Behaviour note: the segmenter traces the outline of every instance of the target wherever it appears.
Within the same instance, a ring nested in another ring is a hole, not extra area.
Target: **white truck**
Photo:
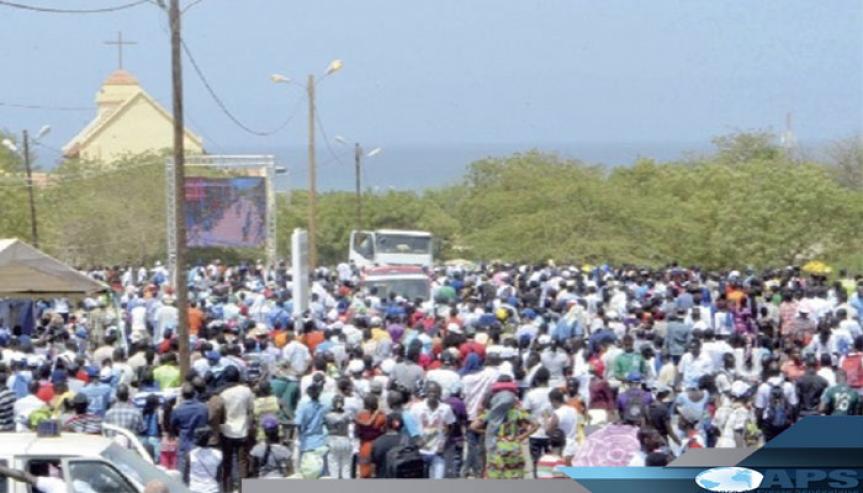
[[[396,230],[381,229],[373,231],[351,231],[349,259],[361,269],[376,266],[410,265],[429,268],[433,267],[433,238],[431,233],[422,231]]]
[[[133,448],[128,448],[104,436],[70,433],[46,437],[31,433],[0,433],[0,465],[25,472],[37,476],[45,476],[52,472],[67,483],[69,493],[142,493],[148,482],[155,480],[165,484],[172,493],[192,493],[175,475],[168,474],[153,464],[152,460]],[[0,480],[0,491],[14,493],[29,493],[37,491],[26,484],[2,476]]]

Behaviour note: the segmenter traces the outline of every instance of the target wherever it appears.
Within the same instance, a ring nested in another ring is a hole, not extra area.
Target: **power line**
[[[205,0],[193,0],[183,8],[181,13],[185,14],[186,12],[196,5],[204,1]]]
[[[285,121],[272,130],[268,131],[260,131],[250,128],[242,122],[229,110],[224,102],[217,94],[207,79],[186,43],[183,40],[182,47],[197,75],[216,104],[229,119],[236,125],[247,133],[261,137],[274,135],[282,130],[297,116],[299,104],[302,100],[298,101],[297,107]]]
[[[4,0],[0,0],[0,6],[4,6],[13,8],[44,13],[73,14],[88,14],[107,13],[119,11],[135,7],[147,3],[151,3],[151,0],[139,0],[129,3],[109,7],[90,9],[64,9],[48,7],[44,7],[25,4]]]
[[[0,102],[0,107],[6,107],[18,109],[36,110],[59,111],[91,111],[93,108],[66,106],[54,106],[42,105],[24,104]]]
[[[345,165],[342,161],[340,156],[336,153],[332,147],[330,140],[321,120],[319,111],[315,111],[315,117],[317,126],[321,133],[324,139],[325,144],[333,160],[337,161],[341,165]]]

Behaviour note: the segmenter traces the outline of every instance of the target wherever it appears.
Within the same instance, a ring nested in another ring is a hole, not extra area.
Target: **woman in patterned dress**
[[[489,479],[523,479],[526,464],[521,445],[539,426],[530,419],[530,413],[523,409],[517,396],[517,387],[508,376],[503,376],[492,388],[492,393],[486,408],[477,418],[471,426],[476,432],[485,432],[486,462],[485,477]]]

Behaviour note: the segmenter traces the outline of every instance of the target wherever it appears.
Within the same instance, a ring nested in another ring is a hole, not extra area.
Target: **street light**
[[[316,232],[317,228],[316,219],[317,201],[316,178],[315,133],[315,86],[315,74],[309,74],[305,88],[308,100],[308,154],[309,176],[309,203],[308,232],[309,266],[312,271],[317,267]],[[340,70],[344,66],[341,59],[334,59],[327,67],[321,80]],[[280,83],[301,85],[285,75],[275,73],[270,76],[272,83]]]
[[[39,248],[37,217],[35,204],[32,175],[32,167],[30,149],[31,140],[28,131],[24,129],[22,138],[23,148],[22,157],[24,162],[27,182],[28,197],[30,213],[31,233],[31,241],[34,247]],[[38,145],[40,139],[47,135],[51,130],[50,125],[43,125],[37,133],[33,143]],[[9,139],[7,138],[2,140],[2,145],[12,152],[18,155],[18,147]]]
[[[355,186],[356,202],[357,224],[357,229],[362,229],[363,225],[362,202],[361,176],[362,164],[362,157],[368,158],[376,156],[382,152],[382,147],[376,147],[365,154],[362,147],[359,143],[354,143],[355,173]],[[348,141],[343,136],[336,136],[333,140],[342,145],[348,145]]]

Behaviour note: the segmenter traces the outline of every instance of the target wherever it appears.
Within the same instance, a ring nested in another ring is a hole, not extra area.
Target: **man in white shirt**
[[[298,375],[303,375],[308,367],[311,357],[308,347],[297,340],[293,332],[287,331],[287,343],[282,349],[281,359],[288,361],[292,370]]]
[[[461,380],[459,375],[455,370],[455,357],[450,351],[446,351],[441,354],[442,367],[440,368],[428,371],[426,375],[426,381],[437,383],[441,388],[442,394],[441,399],[447,399],[455,388],[460,387]]]
[[[714,366],[713,361],[709,355],[701,351],[701,343],[697,340],[693,340],[689,345],[689,352],[683,355],[678,365],[678,384],[682,382],[684,388],[698,388],[698,382],[701,377],[714,373]]]
[[[416,419],[422,430],[420,441],[420,453],[429,466],[429,479],[444,479],[445,463],[443,452],[451,426],[456,420],[454,413],[448,404],[441,402],[441,386],[434,382],[429,382],[426,387],[426,399],[418,402],[411,406],[410,411]]]
[[[237,368],[230,366],[224,370],[224,377],[229,387],[220,393],[224,406],[225,415],[224,422],[221,426],[223,463],[223,477],[227,478],[226,485],[230,480],[232,473],[231,469],[235,455],[238,459],[239,468],[238,472],[241,479],[248,477],[249,469],[249,428],[252,424],[254,395],[248,386],[240,384],[240,373]]]
[[[548,385],[550,378],[550,372],[544,367],[540,366],[536,371],[531,382],[532,387],[525,395],[523,401],[524,409],[530,413],[533,422],[538,424],[539,428],[529,437],[529,448],[533,465],[534,477],[537,477],[536,464],[540,457],[548,451],[548,436],[546,432],[546,425],[553,411],[548,395],[552,390]]]
[[[9,468],[4,465],[0,465],[0,474],[5,484],[5,478],[9,478],[13,480],[27,484],[33,489],[45,493],[67,493],[68,489],[66,483],[62,478],[43,475],[35,475],[25,471]]]
[[[721,369],[724,365],[723,360],[725,353],[733,353],[733,349],[727,341],[721,339],[717,340],[713,331],[708,329],[704,334],[705,340],[702,347],[703,352],[707,354],[712,360],[714,369]]]
[[[13,407],[14,418],[17,432],[24,432],[29,431],[29,420],[30,416],[33,412],[46,406],[45,402],[38,398],[35,394],[38,392],[40,385],[38,381],[34,380],[29,383],[28,389],[29,393],[27,396],[16,401]]]
[[[156,317],[156,332],[154,335],[154,340],[158,340],[164,334],[166,329],[174,330],[177,328],[179,319],[179,310],[174,306],[174,302],[173,298],[169,296],[165,296],[163,300],[162,306],[157,309],[155,319]]]

